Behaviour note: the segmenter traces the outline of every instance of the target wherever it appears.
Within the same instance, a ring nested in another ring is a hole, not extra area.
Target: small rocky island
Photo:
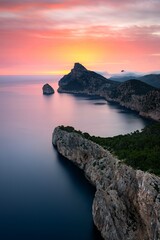
[[[95,72],[88,70],[82,65],[79,63],[75,63],[74,67],[69,74],[65,75],[64,77],[60,79],[59,84],[58,92],[65,93],[80,93],[90,95],[96,95],[104,98],[108,101],[115,102],[129,109],[137,111],[139,115],[156,120],[156,121],[160,121],[160,89],[154,87],[139,80],[131,79],[121,83],[106,78]]]
[[[71,161],[84,171],[87,178],[96,188],[95,198],[93,202],[92,211],[93,219],[95,224],[101,233],[102,237],[106,240],[160,240],[160,177],[140,170],[136,170],[125,164],[101,146],[79,134],[79,132],[72,130],[62,127],[56,127],[53,133],[52,140],[53,145],[57,148],[58,152]]]
[[[50,95],[54,93],[54,89],[47,83],[43,86],[42,91],[43,89],[43,94],[46,95]]]

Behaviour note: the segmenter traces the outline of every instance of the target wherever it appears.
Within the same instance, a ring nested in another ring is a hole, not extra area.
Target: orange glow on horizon
[[[127,71],[137,71],[141,72],[159,70],[160,56],[155,54],[159,45],[153,42],[152,44],[144,39],[139,42],[135,41],[128,41],[122,38],[117,39],[111,38],[106,39],[100,38],[90,38],[85,37],[76,39],[74,38],[65,38],[65,31],[64,33],[64,37],[54,38],[54,33],[49,33],[45,32],[39,36],[34,32],[28,32],[20,31],[14,32],[2,32],[0,42],[0,47],[2,44],[0,59],[1,57],[2,66],[0,66],[0,75],[65,75],[72,69],[75,62],[78,62],[82,64],[90,70],[104,72],[114,73],[119,72],[123,69]]]
[[[103,54],[100,46],[97,46],[97,43],[90,41],[87,39],[86,38],[84,42],[84,40],[80,42],[81,41],[73,42],[71,43],[66,46],[63,46],[64,52],[63,60],[67,62],[72,63],[78,62],[83,64],[86,66],[92,64],[92,65],[102,60],[103,58]]]
[[[5,75],[3,76],[8,75],[16,75],[14,76],[18,75],[16,76],[20,75],[18,76],[23,75],[34,75],[32,76],[37,75],[53,75],[62,76],[68,74],[70,71],[70,69],[66,70],[54,70],[42,71],[44,70],[31,71],[21,70],[17,71],[16,69],[12,69],[9,71],[1,71],[0,74],[1,76]]]

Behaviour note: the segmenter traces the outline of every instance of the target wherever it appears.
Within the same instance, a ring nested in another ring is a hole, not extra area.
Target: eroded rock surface
[[[93,203],[92,209],[93,219],[95,224],[100,231],[105,240],[160,240],[160,178],[154,175],[139,170],[135,170],[128,166],[127,166],[117,159],[109,152],[91,141],[84,138],[80,135],[74,132],[69,132],[62,130],[58,127],[53,132],[52,142],[59,152],[61,154],[84,170],[85,175],[90,182],[95,185],[97,189]]]

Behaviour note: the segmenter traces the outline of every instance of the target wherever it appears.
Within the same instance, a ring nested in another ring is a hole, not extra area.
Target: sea
[[[61,93],[57,92],[59,76],[0,76],[0,240],[33,240],[99,240],[102,238],[93,223],[92,216],[92,203],[95,193],[95,189],[87,180],[84,176],[82,171],[75,166],[71,162],[60,155],[52,145],[52,133],[55,127],[61,125],[68,126],[72,126],[81,131],[86,132],[92,135],[109,137],[121,134],[126,134],[134,131],[143,129],[150,121],[139,116],[136,112],[130,111],[114,103],[110,103],[101,98],[94,96],[77,95]],[[42,95],[42,85],[48,82],[56,91],[53,95],[48,96]]]

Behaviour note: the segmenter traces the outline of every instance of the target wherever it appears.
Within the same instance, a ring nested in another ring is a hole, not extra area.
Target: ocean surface
[[[59,125],[70,125],[79,130],[87,132],[92,135],[107,136],[111,136],[128,133],[144,127],[150,122],[140,117],[135,113],[101,99],[79,95],[62,94],[56,93],[50,96],[44,96],[42,93],[42,85],[47,82],[51,84],[56,91],[58,86],[57,82],[59,79],[54,76],[1,76],[0,79],[0,239],[3,240],[42,240],[64,240],[68,239],[85,240],[94,240],[101,239],[100,235],[93,224],[91,210],[95,190],[88,182],[81,171],[70,162],[58,154],[52,145],[52,133],[54,128]]]

